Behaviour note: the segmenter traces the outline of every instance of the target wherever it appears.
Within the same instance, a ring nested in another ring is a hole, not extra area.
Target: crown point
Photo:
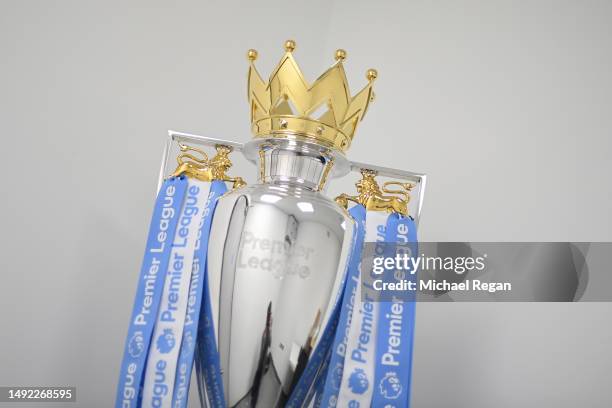
[[[293,52],[293,51],[296,47],[296,42],[292,40],[287,40],[284,46],[286,51],[289,52]]]
[[[337,49],[335,53],[335,60],[338,61],[343,61],[345,60],[347,56],[347,52],[343,49]]]
[[[258,56],[258,52],[254,49],[249,49],[247,53],[247,57],[249,61],[254,61],[256,60]]]
[[[374,81],[377,77],[378,75],[377,70],[373,69],[369,69],[366,74],[366,78],[370,81]]]

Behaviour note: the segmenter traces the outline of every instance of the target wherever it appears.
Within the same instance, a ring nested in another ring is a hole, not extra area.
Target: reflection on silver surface
[[[305,365],[331,310],[346,263],[353,231],[353,222],[343,210],[317,190],[332,159],[331,152],[294,142],[291,146],[284,144],[261,145],[263,163],[260,183],[231,192],[220,199],[214,218],[209,248],[209,274],[213,313],[216,319],[221,366],[227,403],[232,407],[268,407],[282,406]]]

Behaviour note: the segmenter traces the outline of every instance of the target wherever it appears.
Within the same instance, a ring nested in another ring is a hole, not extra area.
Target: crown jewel
[[[269,137],[288,138],[297,137],[343,151],[347,150],[353,138],[358,123],[366,113],[369,103],[375,98],[372,87],[377,75],[376,69],[367,70],[366,77],[369,83],[358,93],[351,97],[343,64],[347,54],[345,50],[340,49],[335,52],[336,62],[311,84],[306,81],[292,54],[296,46],[294,41],[288,39],[285,43],[285,53],[267,82],[262,79],[253,64],[258,55],[256,50],[249,50],[247,56],[250,63],[248,75],[248,96],[253,134],[257,138]]]

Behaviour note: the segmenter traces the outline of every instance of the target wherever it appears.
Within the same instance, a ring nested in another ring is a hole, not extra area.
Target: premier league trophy
[[[344,354],[338,363],[334,349],[348,349],[354,342],[348,333],[360,333],[350,316],[362,313],[358,287],[349,280],[360,281],[357,271],[363,241],[375,236],[369,230],[376,216],[365,220],[366,214],[380,214],[383,225],[391,214],[414,223],[420,212],[425,184],[425,175],[348,161],[345,154],[374,96],[372,87],[378,72],[368,69],[366,87],[351,97],[344,69],[345,50],[336,50],[334,64],[310,85],[305,79],[294,58],[295,41],[285,41],[285,53],[267,81],[261,77],[254,66],[258,53],[249,49],[248,98],[253,139],[245,144],[171,131],[162,162],[160,194],[185,179],[192,183],[211,185],[209,198],[202,206],[200,228],[194,243],[195,253],[190,282],[185,281],[185,291],[166,294],[166,287],[174,285],[172,269],[169,265],[159,313],[152,307],[150,316],[159,315],[157,323],[146,322],[138,313],[148,303],[137,295],[122,370],[116,406],[185,406],[194,355],[202,407],[304,407],[316,402],[321,406],[344,405],[349,391],[358,392],[363,400],[373,401],[371,382],[377,378],[353,363],[347,365],[355,372],[343,374]],[[246,185],[242,178],[226,175],[232,164],[229,157],[232,151],[239,151],[258,168],[258,182]],[[357,195],[342,194],[334,200],[324,193],[329,180],[360,171],[363,178],[357,182]],[[169,304],[174,313],[187,313],[183,330],[153,330],[164,321],[164,304]],[[395,393],[389,396],[396,399],[403,390],[397,376],[386,373],[380,384],[390,384]],[[202,147],[216,147],[217,153],[210,160]],[[149,348],[157,360],[140,356],[140,351]],[[379,188],[376,176],[393,178]],[[177,219],[175,236],[181,237],[182,218]],[[175,342],[180,349],[169,365],[167,356],[173,355]],[[176,151],[178,166],[174,170],[170,162]],[[152,325],[145,331],[139,329],[138,323]],[[192,334],[194,321],[197,328],[197,343]],[[185,305],[173,300],[185,297]],[[137,347],[132,347],[134,338],[140,339]],[[225,182],[231,182],[231,189],[226,192]],[[349,202],[356,203],[349,213]]]
[[[343,209],[322,193],[330,172],[346,169],[348,164],[344,154],[350,145],[358,123],[363,117],[372,98],[372,85],[377,72],[369,69],[367,76],[369,83],[359,94],[351,98],[343,66],[345,51],[336,52],[337,62],[309,87],[293,57],[294,41],[286,41],[286,52],[268,81],[263,81],[254,66],[257,51],[249,50],[248,93],[254,139],[244,147],[248,157],[259,162],[259,183],[232,192],[219,200],[212,227],[209,248],[209,277],[212,299],[219,299],[218,307],[213,306],[213,315],[218,316],[218,344],[227,404],[232,407],[267,407],[282,406],[299,378],[319,333],[329,318],[334,297],[347,262],[354,222]],[[315,116],[320,107],[325,108],[321,115]]]

